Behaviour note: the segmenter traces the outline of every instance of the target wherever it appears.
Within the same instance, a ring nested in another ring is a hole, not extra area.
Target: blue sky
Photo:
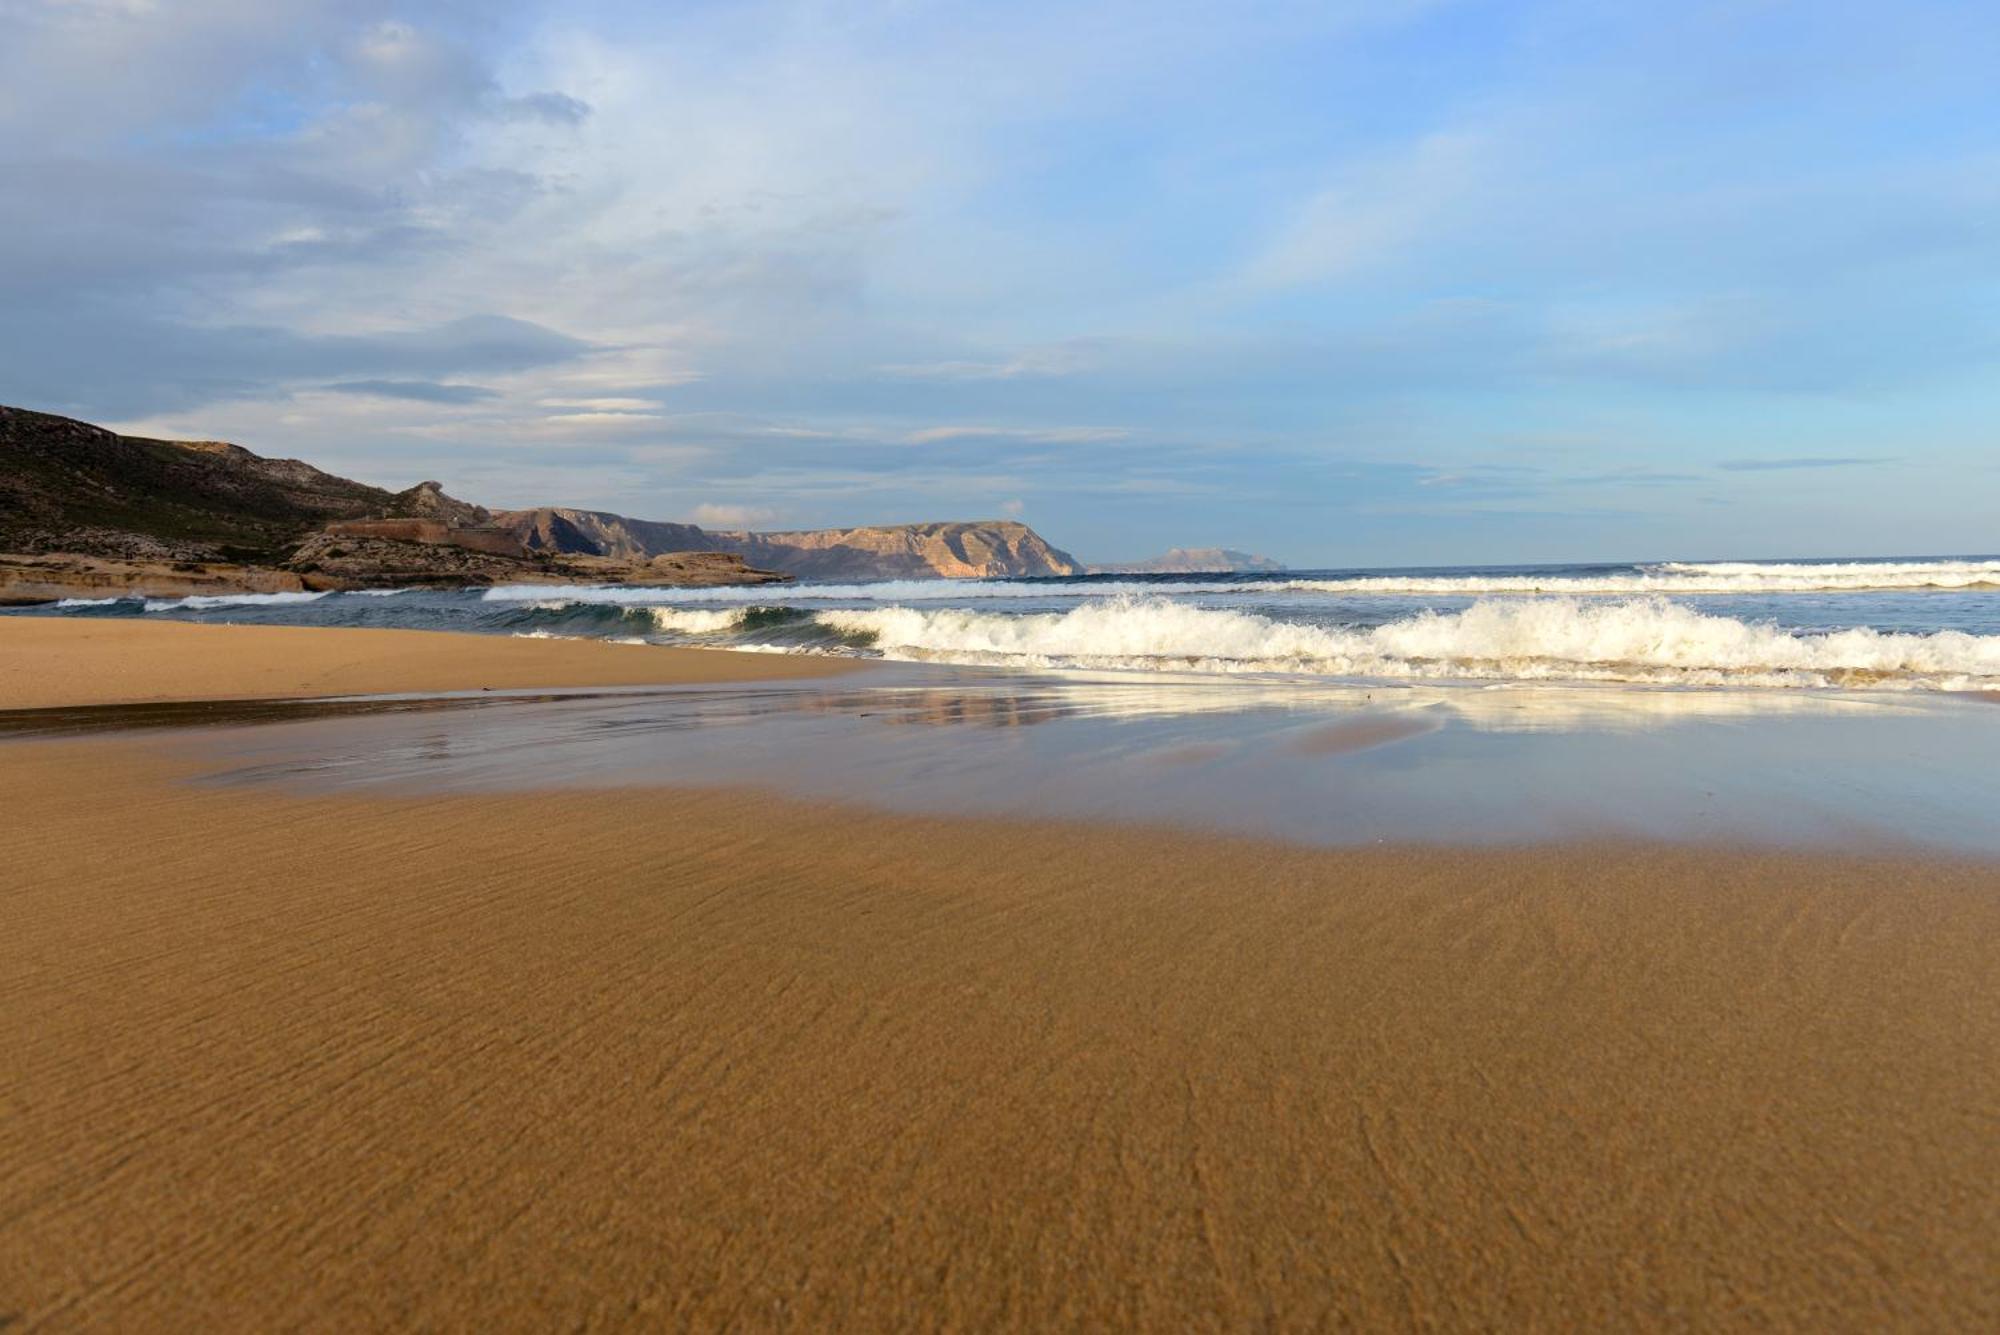
[[[1088,560],[1134,557],[1175,545],[1236,545],[1304,565],[2000,550],[2000,26],[1994,5],[1395,3],[406,3],[336,0],[0,0],[0,399],[160,434],[223,437],[393,486],[432,476],[486,504],[558,503],[765,528],[1016,514]]]

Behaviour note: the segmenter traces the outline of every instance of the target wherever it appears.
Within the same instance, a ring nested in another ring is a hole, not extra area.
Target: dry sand
[[[853,669],[857,664],[835,659],[736,654],[576,640],[534,639],[415,631],[219,625],[108,618],[66,619],[0,615],[0,709],[220,699],[269,699],[405,692],[647,685],[806,677]]]
[[[891,817],[720,791],[364,799],[198,785],[170,740],[0,743],[0,1317],[59,1328],[893,1328],[1994,1329],[2000,1299],[2000,872],[1980,864],[1603,845],[1497,852],[1419,849],[1315,851],[1154,831]]]

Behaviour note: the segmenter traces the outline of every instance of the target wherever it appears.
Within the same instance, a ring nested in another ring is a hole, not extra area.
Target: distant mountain
[[[1088,568],[1088,574],[1212,573],[1241,573],[1282,571],[1287,567],[1274,559],[1233,549],[1209,547],[1205,548],[1173,548],[1163,555],[1135,562],[1093,565]]]
[[[173,595],[240,588],[266,591],[396,585],[555,581],[665,583],[756,582],[785,575],[843,579],[1059,575],[1079,572],[1078,563],[1017,522],[936,523],[774,533],[712,532],[693,525],[552,507],[496,513],[451,497],[433,480],[399,493],[338,477],[298,461],[265,458],[233,444],[131,438],[73,419],[0,405],[0,602],[22,602],[107,590]]]
[[[640,520],[605,512],[546,507],[495,514],[494,523],[519,538],[530,550],[645,559],[672,552],[699,550],[736,553],[755,566],[806,578],[851,579],[1048,576],[1080,573],[1081,565],[1018,521],[933,523],[779,532],[718,531],[687,524]]]

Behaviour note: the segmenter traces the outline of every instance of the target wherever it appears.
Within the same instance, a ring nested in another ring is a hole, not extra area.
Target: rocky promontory
[[[769,532],[708,530],[696,525],[558,507],[495,512],[451,496],[434,480],[397,493],[325,472],[301,461],[266,458],[231,443],[130,437],[54,414],[0,406],[0,603],[130,594],[173,597],[197,593],[306,591],[419,586],[475,586],[511,583],[742,584],[801,578],[854,580],[1059,576],[1082,572],[1078,562],[1017,521],[942,522]]]

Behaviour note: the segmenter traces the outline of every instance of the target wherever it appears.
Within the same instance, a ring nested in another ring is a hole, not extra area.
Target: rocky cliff
[[[638,559],[675,551],[705,550],[735,553],[754,566],[807,578],[854,579],[1047,576],[1079,573],[1080,565],[1023,524],[1012,521],[937,523],[776,532],[714,531],[687,524],[639,520],[611,513],[547,507],[494,514],[495,525],[516,535],[530,550]]]

